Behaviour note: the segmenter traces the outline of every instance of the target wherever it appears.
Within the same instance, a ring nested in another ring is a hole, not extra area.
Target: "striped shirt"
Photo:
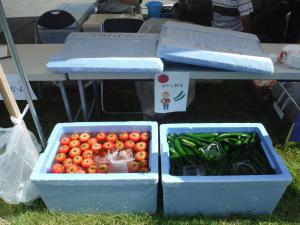
[[[226,16],[216,12],[214,12],[214,17],[213,26],[219,28],[238,31],[243,31],[243,26],[242,24],[239,16]],[[253,8],[251,0],[212,0],[213,6],[218,6],[228,8],[233,8],[237,9],[240,15],[240,16],[244,16],[249,15],[252,11],[253,13]]]

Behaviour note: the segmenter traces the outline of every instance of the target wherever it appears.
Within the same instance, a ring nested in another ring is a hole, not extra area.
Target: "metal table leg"
[[[62,96],[65,108],[69,122],[73,122],[74,120],[72,110],[71,110],[69,101],[65,88],[63,81],[58,81],[56,84],[59,88]]]
[[[97,118],[101,117],[100,116],[100,110],[99,97],[99,93],[97,87],[97,81],[94,81],[93,84],[93,89],[95,98],[96,110]]]
[[[79,95],[80,93],[81,106],[83,114],[83,117],[84,121],[88,121],[88,108],[86,98],[86,94],[84,89],[83,82],[82,80],[78,80],[77,83],[78,81]]]

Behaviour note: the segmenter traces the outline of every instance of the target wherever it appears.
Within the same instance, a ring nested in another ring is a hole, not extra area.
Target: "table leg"
[[[101,117],[100,116],[100,107],[98,90],[97,85],[97,81],[93,81],[93,89],[95,98],[96,110],[97,118]]]
[[[73,114],[71,110],[69,101],[65,88],[63,81],[58,81],[57,84],[60,90],[63,100],[65,108],[69,122],[73,122]]]
[[[84,89],[83,82],[82,80],[78,80],[77,83],[78,81],[79,95],[80,93],[81,106],[83,114],[83,117],[84,121],[88,121],[88,110],[86,98],[86,94]]]

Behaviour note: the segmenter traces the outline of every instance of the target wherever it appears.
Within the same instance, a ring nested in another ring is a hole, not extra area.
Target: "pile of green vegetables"
[[[273,169],[270,166],[261,146],[259,139],[255,133],[231,132],[229,133],[193,133],[171,134],[168,135],[168,139],[170,158],[170,174],[178,176],[187,175],[239,175],[251,175],[270,174],[274,173]]]

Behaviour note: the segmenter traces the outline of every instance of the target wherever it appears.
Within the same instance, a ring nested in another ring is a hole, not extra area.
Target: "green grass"
[[[278,224],[300,224],[300,151],[293,150],[289,151],[278,150],[285,161],[293,177],[293,181],[286,191],[278,206],[273,214],[268,216],[254,216],[250,217],[232,216],[224,218],[220,217],[206,217],[202,216],[184,217],[168,217],[160,215],[140,214],[120,214],[114,215],[110,214],[82,215],[58,213],[50,213],[40,199],[34,202],[33,206],[17,205],[10,205],[6,204],[2,201],[0,201],[0,225],[5,224],[30,225],[52,225],[61,224],[88,225],[105,224],[110,225],[121,224],[128,225],[137,224],[141,225],[156,224],[168,224],[172,225],[181,224],[213,224],[229,225],[257,224],[261,225]]]

